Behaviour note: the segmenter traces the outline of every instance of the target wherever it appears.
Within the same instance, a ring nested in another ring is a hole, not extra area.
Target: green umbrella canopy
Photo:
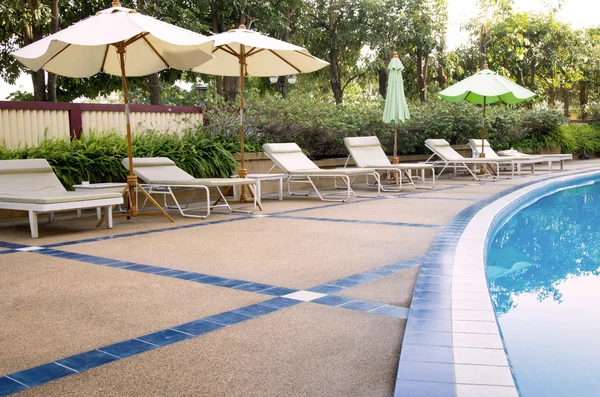
[[[484,97],[486,105],[500,101],[509,104],[516,104],[533,98],[536,94],[531,91],[514,83],[493,71],[488,69],[484,69],[479,72],[443,90],[439,94],[440,97],[450,102],[456,102],[464,100],[477,104],[484,104]]]
[[[387,92],[383,117],[383,121],[387,123],[397,123],[404,122],[410,118],[409,110],[407,105],[404,91],[404,87],[402,75],[403,65],[397,56],[397,53],[395,53],[388,67],[388,79]]]
[[[493,71],[488,69],[486,64],[483,70],[439,92],[441,98],[450,102],[458,102],[464,100],[477,104],[483,104],[483,122],[481,134],[482,136],[482,147],[480,156],[484,158],[485,118],[486,105],[500,101],[509,104],[514,104],[529,100],[535,96],[535,93],[499,75]]]
[[[402,74],[403,66],[397,55],[395,51],[393,57],[388,67],[388,77],[387,92],[383,116],[384,123],[394,123],[396,127],[400,122],[404,122],[410,118],[409,110],[406,101]],[[394,146],[393,151],[394,159],[394,163],[398,163],[397,150],[397,127],[394,128]]]

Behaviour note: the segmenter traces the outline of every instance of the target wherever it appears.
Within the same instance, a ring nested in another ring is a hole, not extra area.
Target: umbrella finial
[[[119,0],[113,0],[112,3],[112,7],[121,7],[121,4]]]
[[[486,62],[483,66],[482,70],[484,70],[489,69],[488,65]]]
[[[240,24],[239,27],[240,31],[242,29],[246,30],[246,26],[244,24]]]
[[[393,54],[393,58],[398,58],[398,56],[397,51],[394,51]]]

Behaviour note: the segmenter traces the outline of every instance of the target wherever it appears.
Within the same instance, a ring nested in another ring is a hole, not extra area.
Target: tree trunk
[[[378,69],[378,74],[379,88],[379,92],[383,99],[385,100],[387,95],[387,88],[388,72],[387,68],[383,67]]]
[[[148,87],[150,95],[150,101],[151,105],[161,105],[161,88],[158,73],[153,73],[147,77]]]
[[[436,79],[438,83],[441,90],[445,89],[447,84],[447,77],[444,70],[443,65],[439,62],[438,61],[437,73],[437,77]]]
[[[421,103],[427,103],[427,92],[426,88],[427,84],[428,60],[428,56],[423,57],[421,48],[417,48],[417,86],[419,91],[419,95]]]
[[[482,24],[480,31],[479,45],[480,59],[480,70],[483,70],[487,62],[487,55],[488,37],[489,33],[488,29],[486,25]]]
[[[581,111],[580,118],[582,120],[587,120],[588,116],[588,101],[589,101],[587,85],[587,81],[583,80],[579,82],[579,102]]]
[[[57,76],[52,73],[48,73],[47,90],[47,97],[48,101],[53,102],[57,102],[56,86]],[[53,34],[59,32],[59,15],[58,0],[51,0],[51,16],[52,20],[51,27],[51,33]]]
[[[337,53],[335,50],[331,50],[329,54],[330,59],[330,63],[329,67],[330,71],[330,83],[336,104],[340,106],[343,102],[343,93],[340,80],[338,65]]]
[[[234,102],[239,91],[240,83],[238,77],[232,77],[227,76],[223,77],[223,87],[223,96],[227,102]]]
[[[563,110],[565,117],[570,118],[569,99],[569,90],[565,88],[562,89],[563,103]]]

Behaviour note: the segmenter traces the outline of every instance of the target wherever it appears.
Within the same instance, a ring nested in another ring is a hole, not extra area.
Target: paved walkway
[[[264,211],[251,216],[219,212],[202,221],[178,217],[173,225],[158,217],[117,218],[113,230],[95,229],[92,211],[83,219],[60,220],[51,225],[40,224],[40,239],[31,241],[27,224],[0,226],[0,271],[3,277],[0,292],[0,395],[23,390],[21,395],[50,396],[80,395],[159,396],[171,395],[200,396],[390,396],[394,394],[401,344],[419,267],[433,240],[457,213],[487,197],[514,186],[551,175],[545,172],[492,183],[463,179],[440,179],[434,191],[405,188],[402,193],[370,199],[354,199],[345,204],[324,203],[313,197],[263,201]],[[569,163],[568,169],[600,168],[600,160]]]

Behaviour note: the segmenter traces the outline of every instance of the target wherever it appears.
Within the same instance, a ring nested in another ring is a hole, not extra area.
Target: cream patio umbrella
[[[124,99],[129,165],[128,185],[123,194],[129,193],[129,208],[126,216],[140,215],[137,208],[135,188],[144,193],[168,220],[174,221],[137,182],[137,177],[133,174],[132,149],[129,104],[126,77],[149,75],[168,68],[188,70],[212,58],[213,39],[141,14],[134,10],[121,7],[119,0],[113,0],[111,8],[99,12],[67,28],[31,44],[16,51],[12,55],[27,67],[35,71],[41,69],[63,76],[79,78],[88,77],[101,72],[121,76]]]
[[[536,95],[533,92],[509,80],[493,71],[488,69],[486,64],[483,69],[475,74],[439,92],[441,98],[450,102],[457,102],[462,100],[466,100],[473,103],[483,105],[482,148],[480,157],[485,157],[484,147],[485,135],[485,121],[486,105],[500,101],[509,104],[515,104],[532,99]]]
[[[241,164],[237,174],[241,177],[247,177],[244,161],[244,128],[243,124],[244,106],[244,76],[257,76],[261,77],[280,76],[312,72],[329,65],[329,63],[313,56],[305,48],[294,45],[290,43],[275,39],[247,29],[244,25],[240,25],[238,29],[233,29],[211,37],[214,41],[213,53],[214,58],[192,69],[195,72],[213,75],[226,76],[240,76],[239,90],[240,96],[240,145]],[[243,202],[246,198],[242,189],[241,199]]]

